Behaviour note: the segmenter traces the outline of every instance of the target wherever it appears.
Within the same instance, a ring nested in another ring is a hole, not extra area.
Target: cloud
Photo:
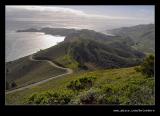
[[[120,16],[122,17],[118,16],[119,17],[106,15],[101,15],[89,14],[91,15],[86,15],[86,17],[95,18],[107,19],[114,20],[146,20],[143,18],[132,17]]]
[[[84,15],[84,12],[82,11],[69,8],[58,7],[52,6],[30,6],[24,5],[26,6],[20,5],[22,6],[6,6],[8,11],[19,10],[24,10],[33,11],[46,12],[46,11],[51,12],[56,12],[71,13],[80,15]]]
[[[116,20],[146,20],[142,18],[121,16],[122,17],[116,16],[103,15],[93,14],[88,14],[83,11],[69,8],[50,6],[33,6],[21,5],[19,6],[6,6],[6,11],[9,12],[21,12],[19,11],[25,12],[23,11],[27,12],[25,11],[29,12],[27,11],[33,12],[37,12],[37,15],[40,14],[46,15],[44,13],[54,14],[57,15],[55,14],[63,15],[70,17],[74,17],[76,16],[84,18],[90,18],[101,19]]]

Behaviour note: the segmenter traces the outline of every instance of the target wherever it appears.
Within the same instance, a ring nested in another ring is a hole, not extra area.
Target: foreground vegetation
[[[154,55],[149,55],[149,56],[145,58],[143,62],[140,66],[141,67],[137,67],[135,68],[136,70],[136,71],[140,72],[148,77],[154,77],[154,63],[155,65],[154,60]]]
[[[118,104],[123,105],[127,104],[132,105],[140,105],[145,104],[152,105],[155,103],[154,94],[154,78],[148,78],[140,72],[135,71],[135,67],[130,68],[111,69],[105,70],[90,71],[84,72],[80,72],[76,74],[73,74],[66,76],[54,79],[51,81],[35,87],[21,91],[13,93],[6,95],[6,104]]]

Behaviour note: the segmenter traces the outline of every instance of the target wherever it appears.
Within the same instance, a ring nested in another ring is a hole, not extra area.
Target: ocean
[[[34,53],[40,50],[48,48],[55,45],[60,42],[61,42],[66,38],[63,36],[58,36],[48,35],[43,33],[35,32],[16,32],[17,30],[22,29],[33,28],[31,27],[37,28],[41,28],[41,26],[45,26],[45,24],[36,24],[29,22],[26,25],[26,22],[7,22],[6,25],[5,42],[5,62],[7,62],[15,60],[20,58]],[[50,25],[46,25],[46,27],[48,26]]]
[[[20,58],[34,53],[40,50],[41,49],[45,49],[55,45],[60,42],[61,42],[66,38],[63,36],[59,36],[47,35],[43,33],[33,32],[15,32],[18,30],[22,29],[35,28],[37,29],[45,27],[60,28],[66,28],[85,29],[90,29],[101,32],[103,31],[106,32],[107,26],[98,24],[88,23],[88,25],[85,25],[77,23],[63,23],[52,21],[20,21],[6,20],[5,25],[6,29],[5,36],[5,62],[7,62],[15,60]]]

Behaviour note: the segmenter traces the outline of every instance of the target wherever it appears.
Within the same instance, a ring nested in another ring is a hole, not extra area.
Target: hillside
[[[58,34],[62,33],[66,35],[66,36],[65,40],[57,45],[47,49],[43,50],[41,50],[33,55],[33,58],[38,59],[48,59],[60,66],[63,67],[67,67],[72,69],[76,72],[86,70],[92,70],[108,68],[117,68],[128,67],[138,65],[140,64],[145,55],[142,53],[128,46],[133,43],[127,38],[123,38],[119,36],[108,36],[104,34],[90,30],[85,29],[81,30],[65,29],[61,28],[57,30],[58,29],[52,28],[43,28],[39,30],[33,29],[22,30],[18,32],[27,32],[31,31],[35,32],[39,31],[52,34]],[[10,86],[9,88],[7,85],[7,89],[12,89],[16,88],[37,82],[60,74],[65,73],[65,70],[58,69],[49,65],[45,62],[40,62],[42,61],[36,62],[30,61],[28,56],[25,57],[11,62],[6,62],[6,84]]]
[[[34,29],[19,30],[18,32],[28,32],[32,31],[43,32],[48,34],[57,35],[57,34],[61,35],[66,36],[64,42],[61,42],[60,44],[45,50],[39,52],[34,56],[40,58],[46,57],[63,65],[64,66],[69,67],[73,69],[81,68],[90,69],[99,68],[97,67],[104,68],[108,68],[125,67],[132,66],[136,65],[140,63],[140,59],[144,57],[144,54],[131,48],[130,46],[134,44],[132,40],[131,39],[127,37],[115,36],[111,36],[107,35],[91,30],[86,29],[76,30],[72,29],[56,28],[43,28],[38,30]]]
[[[91,30],[87,30],[83,29],[85,30],[77,30],[77,31],[66,36],[65,40],[57,45],[47,49],[43,50],[41,50],[33,55],[33,58],[38,59],[48,59],[55,63],[56,64],[61,66],[62,67],[67,67],[72,69],[76,72],[86,70],[93,70],[111,68],[117,68],[128,67],[138,65],[142,62],[141,61],[145,55],[142,53],[134,49],[129,46],[129,42],[126,42],[127,38],[123,39],[119,36],[109,36]],[[13,87],[6,88],[8,89],[12,89],[16,88],[37,82],[48,78],[52,76],[55,76],[60,74],[65,73],[65,70],[58,69],[55,67],[50,66],[48,63],[39,61],[40,62],[36,62],[30,61],[28,56],[25,57],[11,62],[6,62],[6,78],[7,82],[6,83]],[[47,30],[47,33],[51,32],[55,32],[55,29],[49,28],[43,28],[40,30]],[[27,29],[29,30],[24,30],[27,31],[39,31],[35,29]],[[68,33],[72,31],[74,30],[68,30]],[[60,32],[61,29],[60,29],[56,32]],[[66,28],[65,31],[66,33]]]
[[[79,38],[75,41],[69,42],[63,42],[58,45],[45,50],[41,51],[36,54],[35,53],[35,57],[46,57],[63,65],[67,67],[74,68],[72,69],[79,68],[91,69],[98,68],[108,68],[127,67],[137,65],[141,62],[140,61],[144,56],[144,54],[135,50],[132,48],[128,46],[121,43],[117,42],[106,44],[92,40]]]
[[[54,67],[50,65],[46,62],[41,61],[35,62],[30,60],[28,55],[25,57],[21,58],[17,60],[9,62],[6,63],[6,84],[8,84],[7,90],[13,89],[28,85],[33,83],[38,82],[45,79],[62,74],[66,72],[66,70],[61,69]]]
[[[149,105],[154,104],[154,78],[147,78],[139,72],[136,71],[134,66],[140,65],[142,61],[145,56],[145,54],[131,47],[134,43],[130,37],[114,36],[110,36],[97,32],[90,30],[82,29],[84,30],[69,30],[65,30],[65,40],[54,46],[47,49],[41,50],[36,53],[32,55],[33,59],[40,60],[48,60],[62,67],[65,67],[73,69],[74,73],[67,76],[62,76],[58,78],[53,79],[45,83],[26,89],[22,91],[17,91],[13,93],[6,94],[6,104],[112,104],[127,105],[125,104],[138,105],[145,104]],[[27,56],[11,62],[6,62],[6,78],[7,82],[11,84],[14,82],[17,83],[15,87],[8,89],[14,89],[20,87],[46,79],[52,76],[60,75],[65,73],[65,70],[59,69],[55,67],[50,66],[47,62],[40,61],[38,62],[34,62],[29,59],[29,56]],[[60,30],[56,31],[50,27],[47,31],[43,33],[60,34]],[[38,29],[28,29],[21,32],[27,32],[32,31],[39,32],[44,29],[36,30]]]
[[[32,88],[27,89],[6,95],[6,104],[103,104],[136,105],[152,105],[155,103],[154,88],[154,79],[152,78],[147,78],[143,75],[142,74],[135,71],[134,67],[129,68],[111,69],[103,70],[89,71],[83,72],[79,72],[66,76],[54,79],[46,83],[37,86]],[[70,83],[74,81],[85,77],[95,77],[96,79],[92,85],[83,89],[77,91],[73,91],[67,87]],[[54,102],[48,102],[46,101],[50,99],[50,100]],[[53,95],[52,99],[48,96],[52,96]]]
[[[119,36],[125,37],[129,37],[134,43],[133,47],[136,48],[136,49],[146,53],[154,53],[155,51],[155,25],[153,24],[147,24],[145,25],[139,25],[131,27],[125,27],[117,29],[110,30],[111,33]]]

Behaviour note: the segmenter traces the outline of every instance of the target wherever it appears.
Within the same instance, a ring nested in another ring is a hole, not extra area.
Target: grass
[[[89,76],[96,77],[96,79],[93,86],[90,88],[82,90],[77,93],[73,94],[73,98],[70,102],[70,104],[98,103],[101,104],[113,104],[115,103],[124,105],[126,104],[137,105],[145,105],[145,104],[149,105],[153,105],[155,100],[154,99],[154,79],[150,78],[146,78],[145,76],[140,73],[135,71],[134,67],[130,67],[132,68],[122,68],[116,69],[100,70],[94,71],[80,72],[66,76],[60,77],[52,80],[43,84],[27,89],[6,95],[6,104],[24,104],[25,100],[30,96],[34,94],[39,95],[44,93],[47,91],[53,91],[57,92],[65,90],[70,91],[67,89],[67,85],[72,81],[76,80],[80,78]],[[88,101],[88,97],[89,99],[91,95],[97,101],[91,102],[93,101]],[[107,94],[108,88],[111,88],[111,92]]]
[[[55,60],[60,63],[66,67],[70,68],[74,70],[77,70],[78,68],[79,63],[73,59],[70,55],[65,55],[62,57],[60,57]]]
[[[17,86],[15,88],[21,87],[30,84],[41,81],[42,80],[65,73],[67,71],[65,70],[54,67],[50,65],[46,62],[40,61],[38,62],[30,61],[28,57],[23,57],[25,58],[8,63],[7,63],[6,67],[9,71],[6,75],[6,79],[9,83],[13,81],[15,82]]]

